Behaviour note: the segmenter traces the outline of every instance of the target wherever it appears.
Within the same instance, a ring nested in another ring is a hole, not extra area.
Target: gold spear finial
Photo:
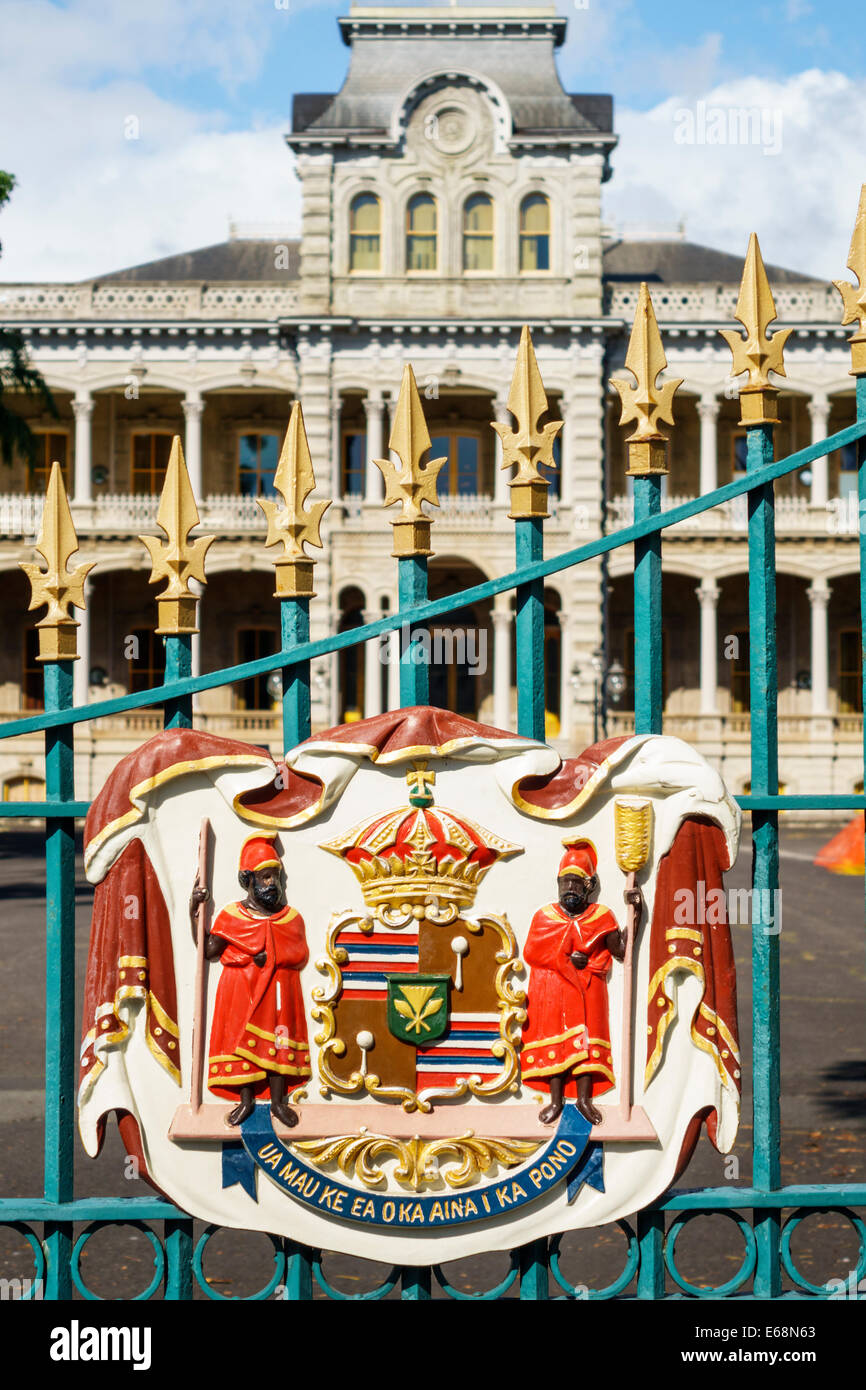
[[[393,556],[430,555],[431,519],[421,508],[424,500],[438,507],[437,480],[440,469],[448,460],[444,457],[431,459],[423,466],[420,459],[432,446],[412,367],[408,364],[404,369],[388,446],[400,458],[402,470],[387,460],[372,460],[382,473],[385,486],[384,506],[402,502],[402,512],[390,520],[393,530]]]
[[[674,425],[673,398],[683,379],[674,379],[659,385],[656,380],[668,365],[650,294],[646,283],[642,281],[625,363],[638,385],[634,386],[626,379],[612,378],[610,383],[617,391],[622,402],[621,425],[635,423],[635,429],[627,439],[629,463],[628,474],[635,475],[667,474],[666,448],[669,436],[662,428],[663,423]]]
[[[313,575],[315,559],[308,556],[305,549],[306,543],[322,549],[320,530],[323,515],[331,504],[330,500],[315,501],[306,509],[304,503],[316,485],[301,404],[294,402],[274,479],[274,486],[284,500],[284,507],[272,499],[261,497],[256,499],[267,519],[268,527],[265,546],[283,545],[283,553],[274,558],[276,573],[275,598],[314,598]]]
[[[845,325],[856,322],[859,327],[849,341],[851,350],[852,364],[851,374],[857,376],[866,373],[866,183],[861,188],[860,199],[846,265],[858,280],[856,288],[846,281],[832,281],[843,298],[843,316],[841,322]]]
[[[155,632],[160,635],[195,634],[197,597],[189,587],[190,578],[206,585],[205,556],[215,537],[206,535],[190,541],[189,532],[198,524],[200,519],[183,454],[180,437],[174,435],[156,521],[168,539],[146,535],[139,536],[151,556],[152,570],[149,582],[153,584],[166,580],[166,588],[157,596],[159,625]]]
[[[31,585],[30,611],[47,604],[47,613],[36,625],[39,636],[39,661],[78,660],[76,631],[79,624],[69,610],[71,604],[83,610],[86,606],[83,583],[95,562],[78,564],[72,572],[68,568],[68,558],[79,550],[79,544],[72,519],[60,464],[54,461],[51,467],[39,534],[35,548],[45,560],[47,567],[44,571],[38,563],[19,562]]]
[[[746,331],[744,338],[736,328],[718,330],[732,351],[733,359],[731,375],[735,377],[748,371],[748,381],[739,390],[741,425],[778,423],[777,389],[770,381],[770,371],[786,376],[782,352],[792,329],[778,329],[770,340],[766,334],[767,326],[777,318],[777,312],[756,234],[751,233],[735,315]]]
[[[517,421],[517,429],[513,430],[506,424],[492,421],[492,427],[499,436],[502,444],[502,469],[509,469],[516,465],[517,470],[511,481],[511,519],[548,516],[547,503],[549,475],[541,472],[539,464],[554,471],[553,444],[562,427],[563,421],[552,421],[539,429],[539,420],[548,410],[548,402],[528,326],[523,325],[507,403],[508,409]]]

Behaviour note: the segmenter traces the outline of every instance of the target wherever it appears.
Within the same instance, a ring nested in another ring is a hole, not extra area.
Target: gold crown
[[[371,818],[321,846],[347,863],[360,883],[365,903],[371,907],[379,904],[412,905],[435,898],[463,906],[471,906],[482,878],[499,859],[518,853],[522,849],[463,817],[442,807],[433,807],[432,785],[436,776],[421,762],[406,775],[410,791],[409,804]]]

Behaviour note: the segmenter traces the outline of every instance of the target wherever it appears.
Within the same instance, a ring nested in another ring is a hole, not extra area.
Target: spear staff
[[[205,955],[207,900],[197,905],[193,919],[196,948],[196,962],[191,1073],[191,1104],[194,1112],[201,1108],[203,1096],[204,1046],[206,1027],[206,1008],[207,980],[205,970]],[[198,849],[198,865],[194,887],[208,888],[208,852],[210,833],[210,821],[206,816],[201,822]]]
[[[652,802],[641,798],[621,797],[614,802],[616,856],[619,867],[627,876],[625,894],[627,903],[629,891],[636,888],[637,872],[647,864],[650,852],[652,821]],[[625,950],[623,963],[622,1032],[622,1051],[620,1096],[618,1108],[620,1119],[626,1123],[630,1122],[632,1109],[632,1007],[634,975],[633,955],[637,924],[637,909],[628,902],[625,929]]]

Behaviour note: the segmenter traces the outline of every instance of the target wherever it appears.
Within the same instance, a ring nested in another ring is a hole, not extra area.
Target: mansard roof
[[[682,240],[621,240],[605,247],[603,254],[603,279],[613,282],[636,282],[643,281],[676,285],[706,283],[739,284],[743,271],[743,257]],[[766,268],[771,285],[824,282],[818,277],[768,264]]]
[[[300,274],[300,241],[287,238],[278,242],[273,239],[233,239],[92,278],[101,283],[124,282],[272,282],[281,284],[298,279]],[[645,240],[621,240],[607,246],[603,254],[603,276],[606,281],[621,283],[645,280],[649,283],[678,284],[715,283],[739,285],[743,266],[742,257],[686,241],[649,239]],[[821,282],[820,278],[769,264],[767,270],[772,285]],[[278,245],[287,248],[287,269],[275,270],[275,251]]]
[[[100,283],[125,282],[259,282],[270,281],[281,284],[299,278],[300,256],[300,242],[296,239],[243,239],[239,238],[133,266],[92,278]],[[276,269],[275,254],[278,247],[285,247],[286,269]]]
[[[549,6],[535,5],[515,9],[504,5],[500,8],[434,8],[402,9],[354,7],[349,17],[339,21],[344,40],[352,49],[349,69],[342,89],[336,94],[313,93],[294,96],[289,145],[303,145],[325,140],[345,141],[395,137],[403,111],[414,97],[442,81],[468,79],[508,106],[513,135],[565,138],[606,137],[613,144],[611,96],[566,93],[561,85],[553,51],[563,40],[567,22]]]

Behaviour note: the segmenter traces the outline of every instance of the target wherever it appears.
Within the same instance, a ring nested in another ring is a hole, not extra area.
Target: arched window
[[[410,200],[407,207],[406,228],[406,269],[411,272],[435,272],[437,268],[437,207],[435,198],[428,194],[417,194]]]
[[[490,271],[494,270],[494,238],[493,201],[488,195],[479,193],[469,197],[464,204],[463,221],[463,268],[465,272]]]
[[[365,192],[355,196],[350,205],[349,232],[349,268],[351,272],[381,270],[381,200],[374,194]]]
[[[520,207],[519,236],[519,269],[521,273],[537,271],[548,271],[550,267],[550,205],[547,197],[539,193],[533,193],[524,198]]]

